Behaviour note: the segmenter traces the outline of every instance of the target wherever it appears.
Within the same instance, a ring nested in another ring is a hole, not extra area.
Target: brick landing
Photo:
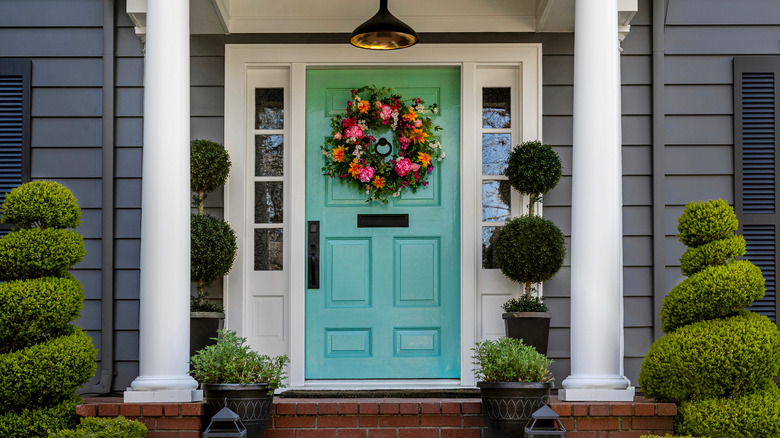
[[[460,399],[297,399],[276,397],[265,438],[489,438],[481,412],[480,400],[472,398]],[[561,403],[554,396],[550,406],[561,416],[569,438],[638,438],[642,435],[652,433],[662,436],[673,431],[673,419],[677,412],[675,404],[658,403],[638,397],[632,402],[593,402]],[[208,424],[209,419],[203,418],[203,403],[177,404],[123,404],[121,398],[90,398],[77,408],[81,416],[114,416],[121,415],[144,422],[150,430],[148,438],[200,438],[200,429]]]

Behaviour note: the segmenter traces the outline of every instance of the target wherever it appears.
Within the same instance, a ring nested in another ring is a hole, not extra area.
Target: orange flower
[[[374,186],[381,189],[382,188],[385,186],[385,179],[379,176],[376,176],[372,182]]]
[[[351,176],[356,177],[358,176],[362,167],[358,162],[358,158],[354,158],[352,162],[350,163],[349,168],[349,172]]]
[[[422,152],[418,152],[418,157],[417,157],[422,166],[427,168],[430,164],[431,160],[431,158],[430,154]]]
[[[357,105],[358,109],[361,114],[365,114],[369,111],[370,107],[370,102],[368,101],[362,100],[364,101],[360,101]]]
[[[346,153],[344,146],[338,146],[332,150],[332,154],[335,161],[340,162],[344,162],[345,160],[345,151]]]
[[[403,118],[410,121],[414,120],[417,118],[417,114],[410,108],[409,109],[409,113],[404,115]]]
[[[418,128],[413,130],[411,136],[412,134],[412,138],[415,143],[421,144],[426,140],[424,139],[430,135],[426,133],[425,133],[423,129],[422,128]]]

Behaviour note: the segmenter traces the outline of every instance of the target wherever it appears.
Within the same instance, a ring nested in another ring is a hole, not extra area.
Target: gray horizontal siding
[[[778,5],[776,0],[751,0],[747,2],[743,0],[687,0],[685,1],[669,2],[668,24],[675,25],[711,25],[715,24],[727,26],[742,25],[777,25],[778,19]]]
[[[98,57],[102,55],[102,33],[100,28],[0,28],[0,39],[3,43],[0,47],[0,57],[50,57],[54,58],[67,57]],[[14,0],[10,3],[20,3]],[[57,2],[48,2],[53,5]]]
[[[9,1],[0,1],[0,27],[28,27],[32,28],[45,27],[97,27],[102,26],[103,13],[102,2],[91,0],[58,0],[54,2],[47,0],[37,0]]]

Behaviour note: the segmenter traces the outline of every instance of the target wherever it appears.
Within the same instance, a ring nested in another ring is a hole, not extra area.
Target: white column
[[[631,401],[635,390],[623,375],[622,226],[622,191],[620,89],[617,0],[576,0],[575,28],[572,199],[571,279],[571,375],[563,381],[559,397],[566,401]]]
[[[190,138],[189,0],[148,0],[144,88],[144,129],[142,198],[139,354],[139,375],[125,394],[125,402],[163,401],[168,402],[188,402],[198,399],[197,382],[188,375],[189,343],[190,248],[190,227],[189,142]]]

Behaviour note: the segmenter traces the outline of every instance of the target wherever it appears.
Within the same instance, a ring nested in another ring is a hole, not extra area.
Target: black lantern
[[[531,419],[525,428],[524,438],[543,437],[558,437],[565,438],[566,431],[561,422],[559,416],[548,405],[544,405],[531,415]]]
[[[356,28],[352,33],[350,37],[350,43],[356,47],[373,50],[389,50],[410,47],[418,42],[418,37],[415,31],[409,26],[391,14],[388,9],[387,4],[387,0],[380,0],[380,7],[378,12],[371,18]]]
[[[241,421],[238,414],[234,412],[227,407],[227,398],[225,401],[225,407],[221,409],[218,413],[213,416],[209,425],[203,433],[201,438],[239,438],[247,436],[247,432],[245,427]]]

